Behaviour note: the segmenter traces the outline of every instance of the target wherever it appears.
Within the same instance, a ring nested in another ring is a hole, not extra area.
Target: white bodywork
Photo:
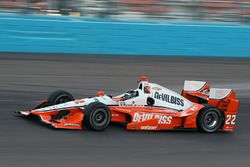
[[[188,92],[192,91],[193,92],[201,90],[206,84],[206,82],[202,81],[191,81],[185,80],[184,85],[184,91],[190,91]]]
[[[40,112],[44,112],[52,110],[56,110],[68,108],[77,107],[84,109],[85,106],[93,102],[97,102],[97,101],[107,105],[129,106],[146,106],[148,105],[147,101],[149,97],[150,98],[153,99],[154,103],[152,106],[162,107],[169,108],[175,110],[181,111],[186,109],[192,106],[193,103],[189,101],[189,100],[177,93],[159,85],[155,83],[150,83],[146,81],[141,81],[137,89],[133,90],[134,91],[138,92],[137,96],[122,100],[118,100],[116,99],[121,99],[127,94],[125,93],[120,95],[112,98],[106,95],[98,97],[88,98],[81,99],[64,103],[47,107],[34,110],[32,111]],[[150,91],[145,91],[146,86]]]
[[[210,99],[215,99],[219,100],[225,98],[231,93],[232,89],[225,89],[215,88],[211,88],[209,96]]]

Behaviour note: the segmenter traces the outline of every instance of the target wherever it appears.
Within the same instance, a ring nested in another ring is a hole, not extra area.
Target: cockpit
[[[139,96],[139,94],[138,90],[131,90],[133,89],[129,90],[125,93],[124,94],[121,98],[124,100],[126,100]]]
[[[144,76],[145,77],[140,77],[142,78],[138,81],[139,83],[138,88],[136,89],[131,89],[122,94],[118,96],[113,98],[113,100],[122,101],[128,100],[134,98],[135,98],[143,94],[143,92],[147,94],[150,93],[150,86],[144,84],[146,83],[144,82],[148,83],[148,79]]]

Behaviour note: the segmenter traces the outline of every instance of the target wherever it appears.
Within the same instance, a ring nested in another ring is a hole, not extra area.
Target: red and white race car
[[[111,122],[116,122],[123,123],[128,130],[163,130],[186,129],[197,129],[203,132],[230,131],[234,130],[236,121],[236,117],[238,110],[239,101],[236,99],[234,90],[228,89],[223,89],[211,88],[206,82],[198,81],[185,81],[183,90],[181,95],[169,89],[155,83],[149,82],[147,77],[142,76],[136,89],[130,90],[125,93],[115,97],[111,97],[103,92],[98,92],[96,97],[74,100],[73,96],[67,92],[63,91],[57,91],[51,94],[49,98],[33,109],[28,111],[18,111],[17,113],[24,116],[38,116],[42,122],[50,125],[55,128],[74,129],[78,129],[87,128],[93,130],[100,131],[106,129]]]

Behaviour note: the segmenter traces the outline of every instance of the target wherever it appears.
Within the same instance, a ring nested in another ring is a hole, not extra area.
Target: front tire
[[[109,109],[105,104],[98,102],[93,102],[86,106],[84,114],[84,122],[83,122],[86,127],[91,130],[98,131],[102,131],[106,129],[110,123],[111,119],[111,113]]]
[[[63,103],[71,101],[75,100],[74,99],[74,97],[69,93],[65,91],[61,90],[56,90],[58,91],[53,92],[49,95],[48,100],[49,105],[54,105]]]
[[[206,107],[202,108],[197,117],[197,127],[199,131],[203,132],[212,133],[218,131],[222,124],[222,115],[220,111],[215,107],[210,105],[206,105],[204,106]]]

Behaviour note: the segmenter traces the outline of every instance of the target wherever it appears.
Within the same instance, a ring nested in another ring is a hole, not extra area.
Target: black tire
[[[75,100],[74,99],[74,97],[69,93],[65,91],[61,90],[58,90],[50,94],[47,100],[48,100],[48,104],[50,105],[54,105],[63,103],[71,101]]]
[[[106,129],[110,123],[111,119],[111,113],[109,109],[105,104],[98,102],[93,102],[86,106],[84,114],[84,118],[83,123],[88,129],[96,131],[102,131]]]
[[[218,131],[222,124],[222,120],[223,120],[221,111],[216,108],[216,107],[209,105],[206,104],[205,107],[201,109],[197,117],[197,128],[200,132],[204,132],[211,133]]]

